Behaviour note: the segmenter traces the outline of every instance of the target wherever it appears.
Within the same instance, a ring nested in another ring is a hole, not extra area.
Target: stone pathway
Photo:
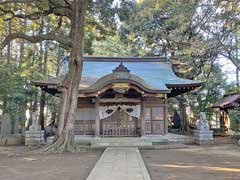
[[[126,148],[110,147],[105,150],[101,157],[98,161],[88,177],[87,180],[151,180],[138,148]]]

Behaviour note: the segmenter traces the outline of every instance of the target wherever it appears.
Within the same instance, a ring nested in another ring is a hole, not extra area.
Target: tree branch
[[[14,18],[26,19],[35,20],[39,19],[41,17],[46,16],[52,13],[52,10],[48,10],[41,12],[34,12],[30,14],[16,14],[12,11],[7,9],[5,9],[1,7],[0,6],[0,10],[2,13],[1,12],[0,16],[8,15],[6,14],[11,14],[11,17],[5,18],[3,19],[6,21],[8,21]]]
[[[60,8],[58,7],[65,8],[69,8],[71,4],[66,0],[61,0],[63,1],[57,0],[49,0],[47,1],[55,7],[56,7]]]
[[[36,43],[41,42],[46,40],[50,40],[58,42],[63,48],[68,49],[71,47],[71,41],[69,37],[64,35],[57,34],[62,25],[62,16],[61,16],[58,21],[58,24],[56,28],[50,32],[46,34],[41,34],[33,36],[30,36],[24,33],[19,32],[15,33],[11,33],[2,41],[0,45],[0,49],[2,49],[6,46],[13,40],[18,38],[20,39],[24,39],[33,43]]]
[[[8,4],[13,3],[23,3],[21,4],[34,3],[39,2],[39,0],[0,0],[0,5]]]
[[[224,57],[230,60],[239,71],[240,69],[240,63],[239,59],[235,58],[237,57],[232,56],[230,52],[225,52],[228,54],[226,54],[222,52],[220,54]]]
[[[67,1],[69,0],[64,0],[65,3],[70,7],[71,6],[70,2]]]
[[[64,36],[60,35],[58,35],[54,32],[49,32],[51,33],[46,34],[31,36],[25,34],[20,32],[16,33],[9,34],[1,43],[1,45],[0,49],[2,49],[8,45],[11,41],[18,38],[23,39],[24,39],[31,42],[32,43],[36,43],[41,42],[47,40],[52,40],[57,42],[66,49],[69,49],[71,46],[71,42],[69,38],[69,37]]]
[[[7,36],[2,42],[0,48],[1,49],[2,49],[6,46],[13,40],[18,38],[20,39],[24,39],[33,43],[36,43],[41,42],[47,40],[57,41],[63,48],[68,49],[71,47],[71,41],[69,37],[62,35],[57,34],[57,31],[61,28],[62,24],[62,18],[63,17],[59,18],[58,25],[55,29],[47,34],[41,34],[33,36],[30,36],[20,32],[16,33],[12,33]]]
[[[240,70],[240,60],[236,57],[234,57],[233,53],[232,46],[225,45],[220,39],[219,42],[222,48],[222,51],[219,52],[219,54],[228,59],[233,63],[238,70]]]
[[[13,11],[9,9],[4,9],[4,7],[0,7],[0,11],[2,12],[0,15],[1,16],[8,14],[12,14],[10,15],[12,16],[3,20],[7,21],[14,18],[28,19],[32,20],[36,20],[40,18],[40,17],[47,16],[51,14],[53,14],[57,16],[65,16],[69,18],[71,18],[71,12],[70,8],[66,7],[56,6],[50,6],[49,9],[42,11],[38,11],[28,14],[17,14]],[[0,5],[3,5],[1,2]]]

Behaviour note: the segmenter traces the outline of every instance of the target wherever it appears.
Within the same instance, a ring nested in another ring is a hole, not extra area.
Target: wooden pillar
[[[164,129],[164,133],[167,134],[168,132],[168,101],[167,96],[165,93],[164,104],[164,122],[165,126]]]
[[[100,124],[99,109],[99,105],[100,105],[99,101],[99,97],[96,97],[95,104],[95,136],[99,137],[100,135]]]
[[[144,117],[145,107],[145,101],[144,96],[141,100],[141,113],[140,117],[141,127],[141,136],[145,136],[145,121]]]
[[[224,109],[220,109],[220,120],[219,118],[220,124],[220,128],[223,129],[224,129]]]

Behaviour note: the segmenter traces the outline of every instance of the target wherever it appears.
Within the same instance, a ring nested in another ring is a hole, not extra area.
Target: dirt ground
[[[236,145],[230,144],[226,144],[224,145],[202,146],[189,146],[188,148],[178,149],[142,149],[141,152],[146,165],[153,180],[177,180],[181,179],[188,180],[220,180],[224,179],[235,180],[240,180],[240,147]]]
[[[0,147],[0,180],[85,180],[94,166],[96,162],[99,158],[103,151],[103,150],[86,150],[82,152],[75,154],[65,153],[67,154],[51,154],[47,155],[39,154],[32,154],[28,152],[30,150],[23,147]]]
[[[184,148],[174,149],[141,149],[141,153],[151,176],[153,180],[177,180],[181,179],[188,180],[220,180],[224,179],[235,180],[240,180],[240,146],[229,144],[222,145],[216,144],[212,146],[197,146],[189,145]],[[85,180],[104,150],[102,149],[88,149],[82,152],[75,154],[66,153],[64,154],[50,154],[46,155],[29,153],[30,149],[23,146],[17,147],[0,147],[0,180]]]

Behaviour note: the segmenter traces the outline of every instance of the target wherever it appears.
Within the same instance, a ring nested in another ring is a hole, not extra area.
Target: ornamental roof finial
[[[131,71],[127,69],[128,68],[124,66],[122,61],[119,66],[114,69],[113,72],[125,72],[129,73]]]

